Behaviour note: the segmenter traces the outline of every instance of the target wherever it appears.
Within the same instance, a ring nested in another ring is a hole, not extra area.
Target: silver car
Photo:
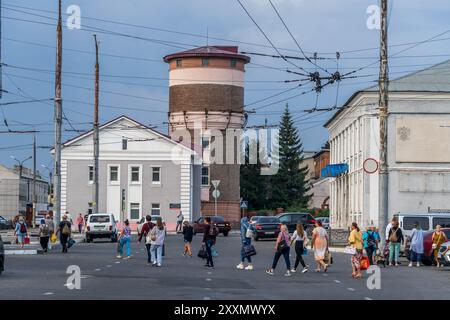
[[[330,223],[329,217],[318,217],[314,219],[317,221],[321,221],[322,225],[324,229],[329,229]]]

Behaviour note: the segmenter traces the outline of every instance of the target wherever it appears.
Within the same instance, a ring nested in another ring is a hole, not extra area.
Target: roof
[[[171,60],[179,58],[196,57],[214,57],[236,59],[244,60],[246,64],[250,62],[250,57],[238,53],[238,46],[203,46],[197,48],[168,55],[163,58],[165,62],[169,62]]]
[[[422,70],[417,71],[390,81],[388,88],[389,92],[418,92],[441,93],[450,93],[450,59]],[[354,99],[360,94],[365,93],[373,93],[379,91],[379,86],[377,85],[361,90],[355,92],[350,97],[343,105],[324,125],[325,127],[338,117],[338,116],[351,102]]]

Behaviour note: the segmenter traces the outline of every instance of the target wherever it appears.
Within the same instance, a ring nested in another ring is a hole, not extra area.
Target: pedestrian
[[[192,257],[192,251],[191,244],[193,237],[193,228],[190,224],[189,221],[184,221],[183,231],[182,229],[184,243],[183,256],[186,256],[186,254],[190,257]]]
[[[438,259],[438,255],[440,248],[443,243],[447,241],[447,239],[446,234],[441,230],[442,226],[437,224],[436,229],[433,233],[432,238],[432,246],[434,258],[437,267],[440,267],[441,265]]]
[[[412,230],[411,234],[410,255],[410,260],[409,267],[413,267],[413,262],[416,262],[417,267],[420,267],[421,255],[423,254],[424,250],[424,245],[423,232],[420,226],[419,222],[415,222],[414,227]]]
[[[303,268],[301,273],[305,273],[309,270],[309,266],[306,265],[303,259],[304,251],[306,250],[307,242],[308,244],[308,240],[305,230],[304,232],[303,224],[299,223],[297,223],[296,228],[292,236],[291,245],[294,244],[294,246],[296,254],[296,260],[294,266],[295,267],[291,269],[291,272],[295,273],[300,262]]]
[[[316,220],[315,228],[312,232],[312,236],[311,247],[314,251],[315,260],[317,264],[316,272],[320,272],[322,267],[324,272],[327,272],[328,266],[324,260],[328,250],[328,236],[326,230],[322,227],[322,221]]]
[[[19,216],[16,223],[15,228],[14,235],[17,241],[21,248],[24,248],[25,238],[29,237],[28,230],[25,220],[23,216]]]
[[[217,227],[211,224],[211,218],[207,216],[204,220],[205,222],[204,229],[204,233],[203,237],[202,244],[205,248],[207,255],[205,267],[212,269],[214,269],[213,257],[212,252],[212,246],[215,244],[217,235],[218,235],[218,231]]]
[[[53,220],[53,218],[48,214],[47,213],[45,220],[45,224],[47,225],[49,229],[49,232],[50,240],[55,232],[55,226]],[[48,244],[48,250],[51,250],[51,241],[49,241]]]
[[[41,219],[40,221],[39,232],[40,244],[42,248],[44,253],[47,253],[48,249],[48,246],[50,235],[49,227],[48,226],[45,219]]]
[[[405,243],[404,242],[404,237],[401,229],[399,226],[399,222],[394,220],[392,224],[392,228],[390,230],[388,234],[389,244],[389,248],[390,252],[389,257],[389,265],[391,266],[395,264],[396,267],[400,264],[398,262],[401,244]]]
[[[370,265],[373,265],[373,258],[378,246],[379,240],[379,235],[376,234],[373,226],[369,227],[368,227],[366,231],[362,236],[363,241],[364,245],[364,249],[366,252]]]
[[[166,231],[161,219],[159,217],[156,221],[156,226],[154,226],[149,235],[151,243],[151,254],[152,266],[161,267],[162,265],[162,251],[165,239]]]
[[[385,234],[386,246],[389,242],[389,233],[392,228],[394,224],[395,223],[397,222],[398,224],[398,217],[393,217],[391,221],[386,227],[385,232]]]
[[[363,237],[358,226],[356,222],[353,222],[351,226],[351,231],[348,240],[350,246],[354,248],[355,252],[351,258],[352,272],[352,276],[354,279],[358,279],[362,277],[361,270],[361,260],[363,256]]]
[[[68,220],[68,216],[67,215],[63,215],[62,217],[62,221],[60,223],[56,232],[56,235],[60,234],[60,242],[62,246],[62,253],[67,253],[68,249],[67,245],[71,234],[71,224]]]
[[[131,257],[131,249],[130,245],[131,239],[131,230],[129,226],[129,221],[128,219],[124,221],[125,226],[122,229],[119,236],[119,255],[117,255],[117,258],[120,259],[122,258],[124,251],[124,245],[126,249],[126,258],[124,259],[130,259]]]
[[[244,247],[247,246],[251,245],[251,240],[252,240],[251,236],[252,230],[247,217],[243,217],[241,220],[240,232],[241,242],[241,262],[235,267],[240,270],[244,270],[244,269],[249,271],[253,270],[252,259],[251,261],[251,256],[247,256]],[[245,266],[244,267],[245,260],[247,260],[249,265]]]
[[[177,214],[177,219],[176,232],[181,232],[182,230],[184,217],[181,211],[180,211],[178,215]]]
[[[138,238],[138,242],[142,242],[141,241],[144,236],[147,255],[147,265],[151,265],[151,242],[146,240],[149,233],[153,228],[155,225],[151,220],[151,215],[147,215],[146,218],[146,222],[142,227],[141,231]]]
[[[280,228],[280,232],[277,238],[275,249],[275,253],[272,265],[272,267],[265,272],[270,275],[274,275],[274,271],[276,267],[280,257],[283,255],[286,264],[287,270],[284,276],[290,276],[292,275],[290,271],[291,267],[290,259],[289,254],[290,256],[290,245],[291,241],[289,233],[286,225],[282,225]]]
[[[78,228],[78,231],[81,235],[83,227],[84,223],[84,219],[81,213],[77,216],[76,220],[76,224]]]

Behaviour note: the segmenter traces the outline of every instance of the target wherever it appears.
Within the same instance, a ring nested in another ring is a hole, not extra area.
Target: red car
[[[422,256],[422,263],[425,265],[431,265],[435,264],[434,255],[432,247],[432,235],[434,231],[428,231],[424,232],[424,252]],[[408,236],[406,241],[405,248],[405,256],[409,259],[410,238]],[[447,237],[447,239],[450,239],[450,228],[442,228],[441,230],[444,232]]]
[[[219,229],[219,233],[222,233],[225,237],[228,236],[229,232],[231,229],[231,224],[225,220],[222,216],[210,216],[211,220],[211,223]],[[204,218],[206,217],[200,217],[196,222],[195,220],[193,227],[194,231],[194,235],[198,233],[203,233],[204,231],[204,225],[205,227]]]

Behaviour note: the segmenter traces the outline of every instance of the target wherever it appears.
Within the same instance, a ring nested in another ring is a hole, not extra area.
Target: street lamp
[[[48,166],[41,164],[41,167],[45,169],[49,172],[50,188],[50,195],[52,195],[52,176],[53,172]]]
[[[19,177],[22,178],[23,168],[23,163],[27,161],[28,160],[32,159],[32,156],[30,156],[27,158],[21,161],[17,159],[17,158],[12,155],[10,155],[10,158],[16,161],[19,165]]]

